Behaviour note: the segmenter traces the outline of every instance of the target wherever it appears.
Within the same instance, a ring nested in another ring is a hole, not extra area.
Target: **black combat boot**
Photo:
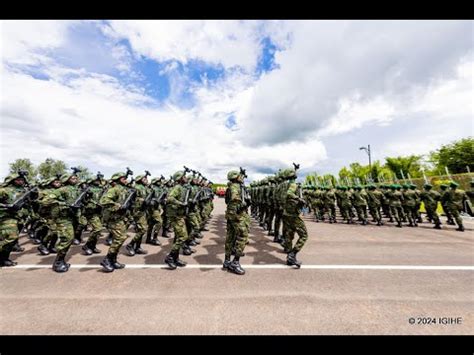
[[[270,228],[268,231],[267,235],[270,236],[274,236],[275,235],[274,231]]]
[[[126,245],[125,249],[127,250],[127,254],[130,256],[134,256],[136,252],[135,251],[135,243],[137,243],[133,240],[128,244]]]
[[[462,225],[461,225],[455,230],[458,231],[464,232],[465,230],[464,226]]]
[[[204,225],[202,229],[200,230],[205,231],[209,231],[209,229]]]
[[[25,248],[20,246],[18,239],[17,239],[12,246],[12,250],[10,251],[15,252],[22,252],[26,249]]]
[[[287,265],[291,266],[295,266],[298,268],[302,267],[301,266],[301,262],[299,262],[296,258],[296,252],[292,251],[291,250],[288,254],[287,259]]]
[[[382,226],[382,225],[381,221],[377,221],[377,226]]]
[[[174,264],[179,267],[184,267],[188,264],[186,262],[179,259],[179,252],[174,252],[173,255]]]
[[[184,244],[183,247],[183,254],[186,255],[190,255],[196,252],[196,250],[190,248],[189,245]]]
[[[227,270],[229,267],[231,263],[230,258],[230,256],[225,256],[225,260],[224,260],[222,268],[223,270]]]
[[[203,229],[196,234],[196,238],[201,239],[203,238],[203,235],[201,231],[205,229]],[[206,231],[209,231],[207,228]]]
[[[84,252],[84,254],[89,256],[93,254],[93,250],[91,248],[89,242],[87,242],[83,245],[82,249]]]
[[[109,233],[105,240],[105,244],[109,246],[111,246],[113,242],[113,238],[111,234]]]
[[[439,223],[438,224],[434,224],[436,225],[432,228],[437,229],[442,229]]]
[[[147,251],[141,248],[141,244],[142,240],[141,239],[139,240],[135,243],[135,252],[136,254],[140,254],[144,255],[148,253]]]
[[[396,227],[401,228],[402,228],[402,223],[403,222],[399,221],[398,220],[397,225]]]
[[[170,252],[166,257],[164,261],[165,261],[166,265],[167,263],[168,265],[171,270],[175,270],[177,267],[176,263],[175,265],[174,253],[172,252]]]
[[[58,237],[57,236],[53,236],[50,241],[48,249],[51,254],[55,254],[57,253],[57,249],[55,247]]]
[[[236,256],[232,262],[230,264],[228,268],[228,271],[239,275],[243,275],[245,274],[245,270],[241,267],[239,260],[239,257]]]
[[[3,249],[0,253],[0,266],[10,267],[13,266],[17,265],[17,262],[10,260],[9,257],[12,250],[13,245],[11,244],[4,246]]]
[[[65,262],[65,258],[66,254],[63,252],[59,252],[61,253],[58,253],[55,260],[53,264],[53,270],[56,272],[61,273],[66,272],[69,270],[70,264],[68,264]]]
[[[90,242],[90,248],[94,254],[100,254],[101,252],[101,250],[96,247],[97,243],[97,240],[96,240],[92,242]]]
[[[39,245],[37,249],[41,254],[42,255],[49,255],[50,253],[50,252],[47,245],[47,241],[43,240],[40,245]]]
[[[118,256],[117,253],[113,253],[112,255],[111,253],[112,259],[112,265],[114,268],[115,269],[121,269],[125,268],[126,265],[119,262],[118,263],[117,256]]]
[[[113,265],[113,258],[112,254],[108,253],[105,258],[104,258],[100,264],[101,265],[103,266],[103,271],[109,273],[109,272],[113,272],[115,269]]]
[[[73,243],[75,245],[80,245],[82,242],[82,233],[85,228],[86,227],[82,226],[77,228],[74,234],[74,238]]]

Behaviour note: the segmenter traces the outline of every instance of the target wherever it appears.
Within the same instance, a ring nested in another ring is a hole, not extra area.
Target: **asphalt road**
[[[191,266],[173,271],[161,268],[165,255],[169,252],[171,240],[161,238],[163,246],[145,245],[149,255],[129,257],[123,254],[118,257],[127,267],[109,274],[103,273],[98,265],[106,253],[107,247],[101,243],[102,255],[82,256],[80,246],[73,246],[68,260],[73,266],[68,273],[58,274],[49,269],[55,256],[41,256],[26,236],[20,239],[27,251],[13,254],[20,267],[0,269],[0,334],[11,334],[474,334],[474,263],[473,222],[466,222],[467,230],[463,233],[454,231],[455,227],[443,225],[443,231],[433,230],[426,222],[417,228],[403,228],[317,223],[304,216],[310,238],[298,257],[303,263],[303,269],[297,270],[284,266],[286,255],[254,221],[251,230],[251,241],[241,262],[248,272],[242,277],[219,269],[223,259],[225,234],[224,201],[216,197],[213,217],[201,245],[196,246],[197,254],[180,257]]]

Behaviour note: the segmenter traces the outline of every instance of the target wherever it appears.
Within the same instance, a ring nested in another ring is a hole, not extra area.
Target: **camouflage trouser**
[[[352,218],[350,214],[350,205],[346,205],[348,204],[344,205],[341,205],[341,209],[340,211],[343,219],[347,221],[352,220]]]
[[[367,219],[367,206],[363,205],[361,206],[355,206],[356,212],[357,212],[357,216],[359,220],[366,221]]]
[[[112,244],[109,249],[109,254],[118,254],[121,247],[127,238],[127,226],[125,221],[122,219],[120,220],[116,220],[108,221],[107,227],[112,237]]]
[[[235,250],[235,256],[239,257],[243,255],[244,249],[248,240],[248,235],[250,219],[246,212],[237,218],[227,219],[227,229],[225,245],[225,256],[229,258],[232,253],[232,250]]]
[[[74,238],[74,227],[72,222],[70,218],[59,218],[55,220],[50,225],[50,234],[58,237],[58,240],[56,244],[57,254],[66,254],[70,247]]]
[[[268,207],[267,212],[266,218],[265,222],[269,230],[271,230],[273,225],[273,220],[275,213],[273,207]]]
[[[416,206],[403,206],[404,212],[407,217],[409,223],[411,224],[416,223],[417,219]]]
[[[335,207],[336,206],[327,204],[326,206],[325,204],[325,212],[326,210],[328,214],[328,218],[331,220],[336,218],[335,209]]]
[[[320,220],[324,220],[325,207],[323,203],[319,202],[316,204],[317,210],[317,214],[316,214],[318,219]]]
[[[187,215],[186,220],[186,222],[187,232],[191,239],[192,238],[199,234],[200,228],[198,213],[197,211],[192,211]]]
[[[174,232],[174,240],[173,245],[171,251],[174,252],[179,251],[182,247],[188,238],[188,233],[187,233],[185,217],[183,216],[168,216],[169,220]]]
[[[142,240],[143,235],[146,233],[147,229],[147,222],[146,217],[144,213],[134,214],[133,218],[136,228],[136,233],[133,239],[133,242],[137,242]]]
[[[426,212],[429,219],[431,220],[436,224],[440,224],[440,220],[436,210],[436,206],[425,205]]]
[[[453,216],[451,210],[446,204],[442,204],[442,208],[448,220],[449,221],[453,220]]]
[[[265,206],[262,202],[262,204],[260,204],[258,220],[259,220],[259,223],[263,223],[263,222],[265,218],[266,208],[266,204]]]
[[[384,215],[388,218],[392,218],[390,211],[390,207],[389,205],[385,203],[386,204],[382,204],[382,210]]]
[[[206,201],[204,204],[203,208],[203,212],[201,216],[202,220],[202,224],[203,222],[205,224],[210,217],[213,209],[213,205],[212,201]]]
[[[92,229],[89,235],[87,242],[96,244],[98,240],[101,234],[101,233],[104,229],[101,219],[101,215],[95,214],[93,215],[87,216],[87,220]]]
[[[275,236],[280,235],[280,227],[282,223],[283,210],[278,208],[275,209],[274,229]]]
[[[300,251],[304,245],[308,238],[307,230],[303,220],[300,216],[293,216],[283,215],[284,225],[286,225],[287,230],[285,238],[285,248],[296,253]],[[298,241],[293,248],[293,242],[295,231],[298,235]]]
[[[381,222],[382,218],[380,211],[380,205],[369,205],[369,211],[374,221],[379,222]]]
[[[463,226],[463,222],[461,216],[460,217],[460,212],[463,210],[455,206],[448,206],[448,209],[451,215],[454,219],[455,220],[457,225],[459,226]]]
[[[151,211],[149,211],[148,216],[147,222],[148,226],[148,233],[150,233],[151,237],[151,238],[155,238],[158,234],[163,224],[162,216],[161,213],[160,209],[154,209]]]
[[[397,223],[401,222],[404,217],[404,215],[403,210],[401,206],[390,206],[390,214],[392,218],[394,218]]]
[[[5,247],[12,246],[17,241],[19,237],[18,226],[18,219],[9,218],[8,219],[4,219],[0,221],[0,251],[3,251]]]

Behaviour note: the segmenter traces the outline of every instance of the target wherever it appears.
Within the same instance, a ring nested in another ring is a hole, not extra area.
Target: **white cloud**
[[[103,32],[112,39],[128,38],[134,51],[132,55],[172,61],[162,74],[170,75],[171,94],[164,106],[157,108],[142,88],[122,83],[112,76],[60,65],[41,51],[46,48],[52,51],[64,45],[68,24],[54,22],[48,25],[25,23],[2,25],[1,112],[0,175],[6,174],[9,162],[17,158],[29,157],[37,164],[49,156],[111,174],[129,165],[137,173],[147,168],[155,175],[168,175],[185,165],[198,169],[215,181],[223,181],[228,170],[241,166],[248,168],[251,178],[256,178],[298,162],[305,169],[314,169],[323,164],[330,169],[330,161],[346,164],[353,160],[343,145],[362,130],[378,141],[377,155],[388,155],[425,152],[449,141],[472,133],[473,103],[472,43],[460,37],[466,30],[465,22],[327,21],[171,21],[113,21],[110,26],[101,25]],[[177,72],[177,61],[185,62],[198,59],[227,68],[238,66],[245,70],[228,70],[224,78],[213,83],[192,84]],[[269,36],[280,48],[274,59],[280,68],[256,78],[254,71],[260,55],[262,36]],[[132,57],[122,45],[114,45],[112,53],[122,73],[132,75]],[[38,80],[8,63],[39,64],[51,80]],[[188,89],[195,97],[195,107],[179,109],[180,95]],[[237,124],[229,130],[224,123],[233,114]],[[332,140],[342,143],[333,151]],[[44,40],[35,35],[47,32]]]

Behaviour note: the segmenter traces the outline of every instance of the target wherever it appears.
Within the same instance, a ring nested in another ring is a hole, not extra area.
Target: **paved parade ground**
[[[164,246],[143,245],[149,254],[130,257],[120,253],[119,261],[127,264],[126,268],[109,274],[103,273],[99,264],[108,250],[100,241],[101,254],[88,257],[81,254],[81,246],[73,246],[67,260],[73,265],[68,273],[59,274],[50,270],[55,255],[40,256],[34,244],[23,235],[20,241],[27,251],[12,254],[12,259],[18,262],[18,267],[0,269],[0,334],[11,334],[474,334],[474,223],[467,221],[465,233],[454,231],[456,227],[443,224],[443,230],[435,230],[426,222],[415,228],[395,228],[392,224],[384,227],[317,223],[304,216],[310,238],[297,258],[304,263],[300,271],[285,266],[286,254],[253,220],[250,235],[250,242],[241,261],[247,274],[239,276],[220,269],[224,256],[225,226],[223,199],[215,198],[215,207],[209,228],[193,256],[180,256],[191,265],[174,271],[166,270],[163,264],[172,239],[160,238]]]

